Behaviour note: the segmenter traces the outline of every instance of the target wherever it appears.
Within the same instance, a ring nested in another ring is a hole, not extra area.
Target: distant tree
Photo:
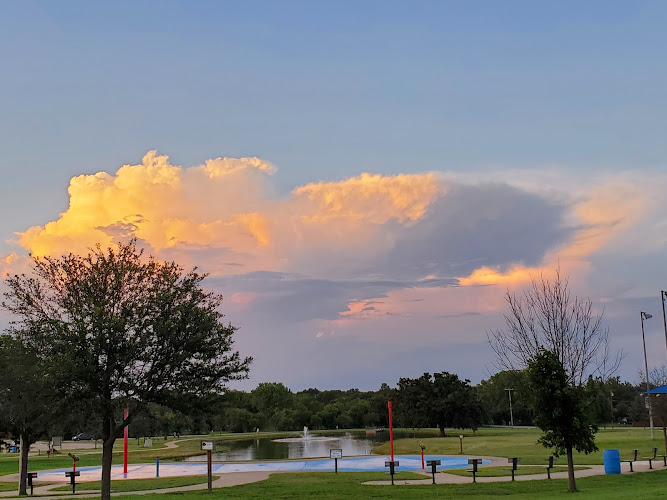
[[[474,389],[470,384],[470,380],[460,380],[457,375],[446,372],[431,374],[426,373],[417,379],[401,378],[398,383],[397,402],[397,411],[411,427],[418,426],[433,426],[439,428],[441,437],[445,437],[445,427],[477,429],[483,423],[483,411]]]
[[[507,389],[511,389],[512,405],[512,417],[516,425],[533,425],[533,419],[532,410],[529,404],[529,386],[525,370],[505,370],[493,375],[488,379],[481,382],[476,388],[478,397],[490,424],[503,425],[510,424],[509,398]]]
[[[250,394],[253,405],[259,413],[264,415],[269,427],[274,430],[279,430],[280,426],[278,421],[275,417],[280,411],[285,425],[289,425],[285,420],[285,416],[284,411],[292,407],[294,396],[290,389],[289,389],[281,383],[260,383]]]
[[[176,264],[143,257],[134,241],[103,251],[99,246],[86,256],[70,254],[59,258],[33,258],[33,276],[17,275],[6,279],[8,290],[3,306],[17,316],[14,326],[30,335],[26,339],[51,365],[59,387],[69,396],[86,402],[102,421],[101,434],[103,441],[101,498],[110,499],[110,477],[114,442],[137,414],[150,402],[176,407],[193,395],[199,396],[225,390],[225,382],[247,377],[250,361],[232,350],[235,327],[223,324],[219,308],[223,297],[202,288],[203,275],[194,271],[186,272]],[[123,407],[130,407],[129,418],[122,418]]]
[[[598,450],[594,440],[597,429],[588,406],[588,398],[585,387],[573,386],[557,354],[546,350],[540,350],[528,363],[527,373],[530,383],[536,424],[544,432],[538,441],[548,448],[553,448],[556,456],[566,454],[568,463],[568,480],[570,493],[577,491],[574,473],[573,449],[587,454]]]
[[[20,439],[19,484],[18,491],[20,495],[26,495],[26,482],[30,447],[39,439],[45,436],[50,425],[59,417],[59,403],[55,396],[53,388],[53,380],[49,378],[45,367],[36,350],[24,344],[21,339],[23,332],[14,332],[15,336],[5,335],[0,336],[0,426],[9,431]]]

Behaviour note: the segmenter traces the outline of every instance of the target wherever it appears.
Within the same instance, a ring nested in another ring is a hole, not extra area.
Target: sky
[[[150,254],[211,273],[205,284],[223,294],[225,317],[239,328],[235,347],[254,358],[250,379],[238,387],[248,389],[263,381],[281,381],[294,390],[311,387],[371,389],[425,372],[451,371],[476,383],[496,371],[486,332],[504,326],[505,292],[522,292],[532,279],[561,268],[576,295],[590,298],[604,315],[614,346],[627,353],[619,374],[634,383],[643,364],[639,311],[654,314],[645,324],[649,367],[667,363],[659,290],[667,288],[667,58],[667,3],[660,1],[478,1],[194,2],[178,1],[56,2],[23,0],[0,3],[0,270],[4,275],[29,269],[29,255],[61,255],[136,237]]]

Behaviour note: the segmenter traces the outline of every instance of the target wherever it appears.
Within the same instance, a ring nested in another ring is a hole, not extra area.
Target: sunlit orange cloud
[[[224,250],[239,272],[256,269],[279,270],[309,249],[321,247],[330,249],[338,246],[366,251],[365,245],[375,229],[391,219],[408,224],[421,217],[442,188],[434,174],[385,176],[366,174],[337,182],[313,183],[297,188],[285,199],[269,199],[268,176],[276,170],[271,164],[258,158],[220,158],[206,161],[203,165],[188,168],[172,165],[167,157],[150,150],[139,165],[123,165],[113,174],[102,172],[74,177],[69,185],[70,205],[58,219],[41,226],[34,226],[19,235],[19,243],[37,256],[85,251],[98,243],[105,247],[123,238],[136,237],[149,246],[150,251],[157,254],[187,252],[191,248]]]
[[[21,256],[14,252],[13,252],[0,259],[0,275],[5,278],[11,275],[25,273],[29,270],[30,260],[27,256]]]
[[[384,321],[393,322],[400,319],[414,319],[429,317],[440,317],[444,318],[478,314],[498,313],[504,307],[504,302],[497,300],[497,290],[492,287],[480,286],[476,287],[413,287],[391,290],[382,296],[364,300],[355,300],[348,303],[348,309],[340,313],[340,317],[320,326],[324,328],[336,328],[342,335],[347,329],[360,321],[371,320],[375,322],[380,322]]]
[[[338,219],[363,220],[376,224],[382,224],[393,218],[399,220],[416,220],[422,217],[429,205],[442,189],[438,182],[435,174],[426,174],[398,175],[389,177],[364,173],[359,176],[338,182],[313,183],[294,189],[294,195],[304,196],[313,202],[313,210],[301,216],[304,221],[318,223]]]

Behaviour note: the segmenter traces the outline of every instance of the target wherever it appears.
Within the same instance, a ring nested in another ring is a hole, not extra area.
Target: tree
[[[548,448],[553,448],[556,456],[567,454],[568,470],[569,492],[577,491],[574,473],[573,456],[573,449],[587,454],[597,450],[594,439],[597,427],[592,418],[592,413],[588,407],[588,399],[585,388],[571,385],[568,375],[556,353],[542,349],[528,363],[527,371],[531,389],[536,424],[544,432],[538,441]]]
[[[619,368],[623,355],[622,351],[611,353],[608,329],[603,326],[602,320],[603,314],[595,314],[592,301],[571,296],[567,279],[561,277],[560,270],[556,269],[554,281],[550,281],[542,276],[539,280],[532,279],[530,287],[521,297],[507,291],[506,300],[511,311],[505,315],[506,328],[489,332],[489,343],[496,354],[498,367],[503,370],[521,370],[543,349],[555,353],[565,370],[571,385],[582,386],[590,375],[597,375],[604,381]]]
[[[223,391],[227,381],[246,378],[251,358],[242,359],[237,351],[233,351],[233,338],[236,328],[222,323],[223,314],[218,310],[222,300],[221,295],[202,289],[202,282],[206,276],[194,270],[186,272],[175,263],[159,262],[136,248],[136,239],[105,251],[98,246],[85,256],[71,254],[60,257],[33,258],[32,276],[16,275],[7,279],[8,290],[3,306],[19,318],[12,324],[30,334],[26,339],[50,365],[53,374],[66,394],[87,404],[101,419],[101,434],[103,441],[102,474],[102,499],[110,499],[110,476],[114,441],[137,414],[150,402],[176,407],[189,398]],[[121,410],[130,407],[129,417],[124,418]]]
[[[0,337],[0,425],[20,439],[19,482],[19,495],[25,495],[29,453],[30,447],[47,432],[49,426],[56,418],[58,405],[53,396],[53,383],[48,378],[37,352],[23,343],[19,335],[15,336],[4,335]]]
[[[501,371],[482,381],[476,388],[479,399],[491,424],[502,425],[509,425],[512,416],[515,425],[533,425],[532,411],[529,405],[529,392],[527,374],[523,371]],[[507,389],[512,389],[511,395],[512,401],[512,414],[510,415],[509,399]]]
[[[497,357],[497,363],[501,369],[522,369],[541,359],[545,351],[555,358],[571,391],[567,393],[569,398],[584,397],[583,387],[590,375],[598,375],[603,382],[620,366],[623,355],[621,350],[615,354],[611,352],[608,329],[603,326],[601,313],[596,315],[591,300],[571,296],[567,279],[561,277],[560,270],[556,268],[555,277],[551,282],[543,277],[538,280],[533,279],[530,287],[520,297],[508,291],[506,297],[510,310],[505,316],[506,328],[493,331],[489,334],[489,342]],[[568,469],[571,490],[576,489],[571,451],[567,446],[582,446],[584,450],[588,446],[583,437],[581,443],[571,442],[565,428],[553,430],[549,442],[560,443],[553,446],[567,445],[564,451],[568,452]],[[573,422],[575,428],[585,424]],[[535,413],[543,409],[533,406]],[[560,376],[554,369],[553,374]]]
[[[460,380],[457,375],[446,372],[431,374],[426,373],[417,379],[401,378],[398,383],[397,404],[398,412],[408,425],[416,427],[424,425],[435,426],[439,428],[441,437],[445,437],[445,427],[478,429],[483,420],[483,411],[475,392],[469,380]]]

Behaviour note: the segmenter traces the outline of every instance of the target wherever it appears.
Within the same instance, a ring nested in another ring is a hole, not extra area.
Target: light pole
[[[650,390],[646,350],[644,328],[644,319],[651,319],[652,315],[643,311],[640,313],[641,321],[642,339],[643,343],[644,361],[645,368],[646,388],[647,391]],[[655,438],[654,437],[654,429],[652,411],[651,404],[650,395],[647,395],[648,406],[650,427],[651,435],[651,439]]]
[[[665,335],[666,345],[667,347],[667,318],[665,315],[665,302],[667,299],[667,291],[661,290],[661,297],[663,317],[663,323]]]
[[[512,388],[507,388],[504,390],[508,391],[509,400],[510,418],[510,423],[511,427],[514,427],[513,416],[512,403],[512,399],[511,394],[514,389]]]

